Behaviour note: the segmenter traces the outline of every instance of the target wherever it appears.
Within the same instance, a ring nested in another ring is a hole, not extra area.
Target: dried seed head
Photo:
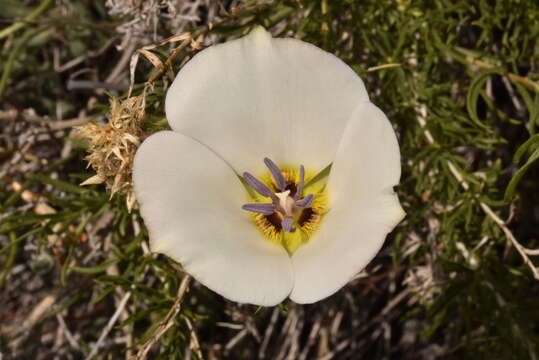
[[[134,156],[143,136],[141,127],[144,116],[145,103],[143,96],[135,96],[125,100],[111,99],[110,113],[108,117],[108,124],[104,125],[98,124],[88,124],[77,128],[77,135],[89,141],[88,154],[85,158],[91,167],[96,171],[96,175],[85,181],[81,185],[95,184],[104,182],[111,191],[111,196],[117,193],[125,194],[129,212],[133,208],[135,201],[131,176]]]

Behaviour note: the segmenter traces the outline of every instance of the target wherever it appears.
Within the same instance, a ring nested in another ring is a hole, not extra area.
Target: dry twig
[[[184,319],[186,323],[190,333],[191,338],[190,345],[190,349],[194,351],[198,358],[198,359],[202,360],[203,356],[201,350],[199,341],[195,331],[189,318],[185,317]]]
[[[55,130],[60,130],[74,127],[83,125],[90,121],[93,118],[85,116],[82,114],[75,118],[65,120],[61,120],[55,121],[46,116],[44,117],[37,115],[34,111],[30,110],[20,111],[13,109],[8,110],[0,110],[0,121],[13,121],[20,117],[24,121],[32,123],[39,123],[49,127],[50,129]]]
[[[260,348],[258,356],[260,360],[261,359],[265,358],[265,352],[272,334],[275,327],[275,325],[279,316],[279,308],[275,307],[272,313],[269,324],[267,325],[262,344]]]
[[[116,322],[120,315],[123,311],[131,295],[131,292],[127,292],[122,299],[115,312],[105,327],[102,331],[100,336],[89,354],[86,358],[86,360],[90,360],[96,355],[99,348],[109,333]]]
[[[80,345],[74,337],[64,320],[62,315],[60,314],[56,314],[56,318],[58,321],[60,330],[64,335],[72,348],[81,351],[81,347]]]
[[[175,302],[163,320],[159,325],[154,335],[139,348],[138,354],[131,359],[136,360],[141,360],[145,359],[152,346],[157,342],[160,338],[173,324],[176,316],[179,312],[181,308],[181,303],[186,292],[187,292],[191,277],[189,274],[185,274],[179,287]]]

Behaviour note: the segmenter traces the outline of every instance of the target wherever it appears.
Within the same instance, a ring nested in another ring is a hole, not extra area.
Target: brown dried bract
[[[108,117],[108,124],[104,125],[92,123],[80,127],[76,130],[78,136],[89,140],[88,154],[85,158],[91,167],[96,171],[96,175],[86,180],[80,185],[87,185],[105,183],[111,192],[111,197],[116,193],[126,194],[127,209],[131,212],[136,200],[133,192],[132,173],[132,166],[135,153],[143,138],[143,132],[141,126],[144,119],[145,100],[143,96],[134,96],[122,101],[116,98],[111,99],[110,113]]]

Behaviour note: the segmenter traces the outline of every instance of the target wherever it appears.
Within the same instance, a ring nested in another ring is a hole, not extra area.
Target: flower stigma
[[[258,178],[248,172],[244,172],[243,177],[247,184],[255,191],[251,193],[250,200],[255,201],[243,205],[242,209],[252,213],[252,219],[266,239],[282,246],[291,254],[301,245],[306,243],[318,229],[321,221],[327,210],[327,193],[324,185],[317,182],[310,184],[309,180],[313,179],[311,172],[306,172],[304,166],[300,164],[299,169],[290,167],[279,168],[271,159],[265,157],[264,162],[269,172]]]

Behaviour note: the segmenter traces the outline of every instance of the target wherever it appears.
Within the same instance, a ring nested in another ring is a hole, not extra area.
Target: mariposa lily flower
[[[336,57],[312,45],[295,39],[274,38],[260,26],[243,38],[207,48],[199,53],[181,69],[166,96],[166,115],[172,130],[155,133],[146,139],[138,150],[134,162],[134,184],[142,215],[148,228],[152,251],[162,253],[181,263],[186,271],[207,287],[231,300],[265,306],[276,305],[288,297],[298,303],[313,303],[335,293],[368,264],[380,249],[386,236],[405,215],[393,190],[400,177],[400,154],[395,132],[385,115],[370,102],[362,80],[344,63]]]

